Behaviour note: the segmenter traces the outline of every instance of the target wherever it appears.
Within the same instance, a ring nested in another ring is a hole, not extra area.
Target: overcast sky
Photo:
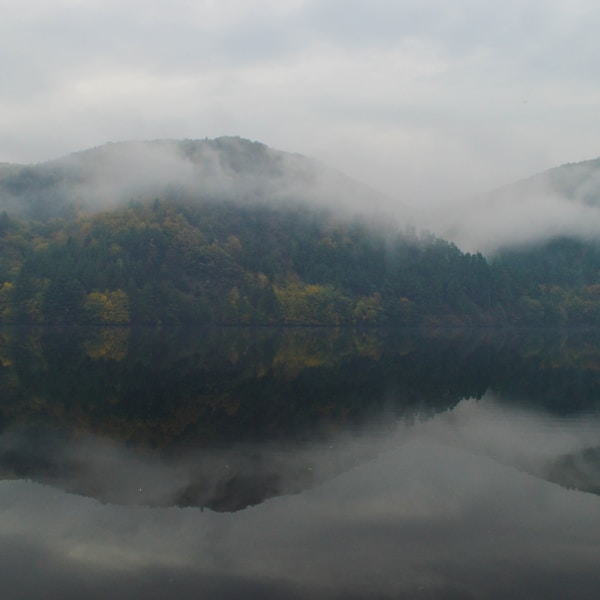
[[[600,5],[590,0],[490,0],[169,0],[0,0],[0,162],[38,162],[109,141],[164,138],[197,138],[238,135],[281,149],[313,156],[414,206],[423,205],[482,192],[565,162],[573,162],[600,156]]]

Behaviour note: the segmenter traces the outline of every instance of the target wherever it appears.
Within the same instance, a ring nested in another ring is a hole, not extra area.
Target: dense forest
[[[164,154],[164,144],[134,147],[146,171],[132,161],[130,147],[114,145],[83,153],[75,159],[34,167],[16,167],[0,172],[0,292],[0,321],[5,324],[155,325],[159,324],[286,325],[446,325],[453,326],[578,325],[600,324],[600,243],[565,237],[497,252],[492,257],[462,252],[456,245],[429,234],[382,224],[362,217],[325,210],[324,189],[332,197],[344,193],[368,204],[375,197],[343,177],[327,173],[301,157],[272,151],[262,144],[229,138],[203,142],[180,142]],[[177,184],[158,173],[166,166],[179,172]],[[297,201],[310,196],[320,202]],[[127,202],[116,194],[130,194]],[[172,165],[177,150],[177,170]]]
[[[475,325],[600,324],[600,247],[596,244],[558,238],[539,247],[501,252],[489,261],[480,254],[463,253],[455,245],[427,234],[385,232],[358,220],[343,222],[321,212],[296,208],[245,207],[226,202],[198,204],[157,199],[104,213],[43,221],[17,219],[4,213],[0,218],[0,315],[3,323],[123,325],[160,324],[412,325],[417,324]]]

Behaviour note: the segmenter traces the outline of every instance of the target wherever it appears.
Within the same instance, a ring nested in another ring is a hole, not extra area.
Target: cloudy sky
[[[236,134],[281,149],[313,156],[412,205],[426,205],[484,191],[565,162],[573,162],[600,156],[600,42],[600,5],[589,0],[493,0],[170,0],[0,0],[0,161],[38,162],[109,141],[164,138],[201,138]]]

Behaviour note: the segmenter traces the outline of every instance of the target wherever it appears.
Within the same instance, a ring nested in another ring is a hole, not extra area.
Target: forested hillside
[[[379,325],[600,325],[600,245],[595,242],[556,237],[544,243],[502,251],[487,259],[480,253],[464,253],[455,245],[430,235],[369,222],[365,218],[316,207],[312,201],[300,202],[320,177],[319,172],[300,168],[304,160],[271,153],[263,145],[230,140],[217,147],[209,146],[213,167],[207,166],[206,142],[177,146],[199,170],[187,177],[195,185],[177,186],[163,172],[134,190],[133,178],[123,185],[125,167],[105,148],[70,161],[34,168],[6,168],[0,182],[0,202],[5,208],[0,217],[0,317],[2,323],[118,325],[192,324]],[[340,176],[338,194],[353,188],[356,199],[369,193],[353,187]],[[104,210],[93,204],[101,190],[107,197]],[[218,191],[216,171],[227,182]],[[211,193],[202,185],[204,174],[210,179]],[[84,182],[94,181],[97,187],[88,191]],[[335,195],[336,189],[328,186],[325,193]],[[138,157],[136,164],[149,165]]]
[[[330,324],[429,324],[472,325],[600,323],[600,249],[595,245],[562,239],[536,249],[507,252],[488,263],[482,255],[463,253],[454,245],[429,235],[384,232],[359,221],[340,222],[324,213],[298,209],[243,208],[229,203],[187,204],[156,200],[105,213],[43,222],[18,220],[3,214],[0,218],[0,312],[3,323],[88,324]]]
[[[119,324],[198,323],[298,324],[409,323],[450,318],[461,322],[484,318],[489,303],[489,269],[483,257],[462,254],[456,247],[434,238],[385,234],[358,221],[341,223],[321,212],[297,209],[246,208],[227,202],[198,204],[156,200],[105,213],[49,222],[19,221],[4,215],[0,224],[2,251],[1,275],[4,282],[0,298],[3,322]]]

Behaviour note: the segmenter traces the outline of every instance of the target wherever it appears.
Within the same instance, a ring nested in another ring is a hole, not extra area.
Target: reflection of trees
[[[504,402],[518,402],[563,412],[594,409],[599,403],[600,370],[598,333],[582,332],[567,334],[459,331],[396,331],[336,329],[163,329],[137,330],[102,328],[91,330],[4,329],[0,331],[0,425],[5,435],[0,440],[0,472],[5,476],[29,477],[107,501],[208,506],[216,510],[234,510],[276,494],[298,491],[318,481],[298,453],[304,442],[335,432],[366,428],[374,422],[422,419],[453,407],[464,397],[479,397],[491,387]],[[168,496],[143,497],[130,493],[136,462],[126,477],[117,478],[122,471],[120,454],[110,464],[102,462],[102,445],[124,442],[135,455],[179,469],[192,456],[219,455],[219,467],[194,459],[184,480]],[[267,454],[238,448],[269,448],[272,441],[280,448],[292,448],[290,461],[281,468]],[[547,477],[575,486],[571,457],[566,457]],[[281,480],[282,473],[294,473],[292,479]],[[90,439],[101,440],[98,446],[88,446]],[[76,449],[88,447],[85,457]]]
[[[504,402],[523,404],[563,415],[600,409],[600,331],[596,330],[586,331],[541,331],[511,336],[503,346],[493,353],[494,366],[489,384]]]
[[[600,495],[600,447],[589,447],[575,453],[568,454],[561,456],[557,459],[547,464],[542,474],[545,479],[552,481],[569,489],[575,489]]]
[[[386,337],[374,332],[357,332],[347,329],[229,329],[184,331],[179,329],[152,330],[102,329],[89,330],[4,330],[2,347],[3,367],[0,371],[3,400],[0,410],[6,425],[40,418],[72,430],[82,430],[161,445],[179,442],[205,443],[223,440],[303,435],[319,425],[361,420],[390,404],[399,415],[418,410],[447,408],[461,399],[464,391],[482,393],[481,386],[460,381],[471,375],[457,364],[458,353],[449,365],[439,340],[429,345],[416,336]]]
[[[85,431],[158,446],[178,444],[211,444],[231,441],[313,435],[322,429],[360,423],[382,413],[410,419],[448,409],[465,397],[480,397],[490,386],[509,401],[528,400],[562,412],[575,408],[588,408],[597,402],[600,380],[598,345],[594,334],[559,335],[445,331],[426,332],[335,329],[163,329],[137,330],[100,328],[92,330],[5,329],[0,337],[0,383],[2,394],[0,414],[4,428],[41,419],[71,431]]]
[[[119,362],[127,357],[127,345],[129,334],[129,329],[123,328],[110,328],[93,331],[94,335],[90,335],[84,339],[82,346],[89,357],[95,360],[106,359],[111,359]]]

